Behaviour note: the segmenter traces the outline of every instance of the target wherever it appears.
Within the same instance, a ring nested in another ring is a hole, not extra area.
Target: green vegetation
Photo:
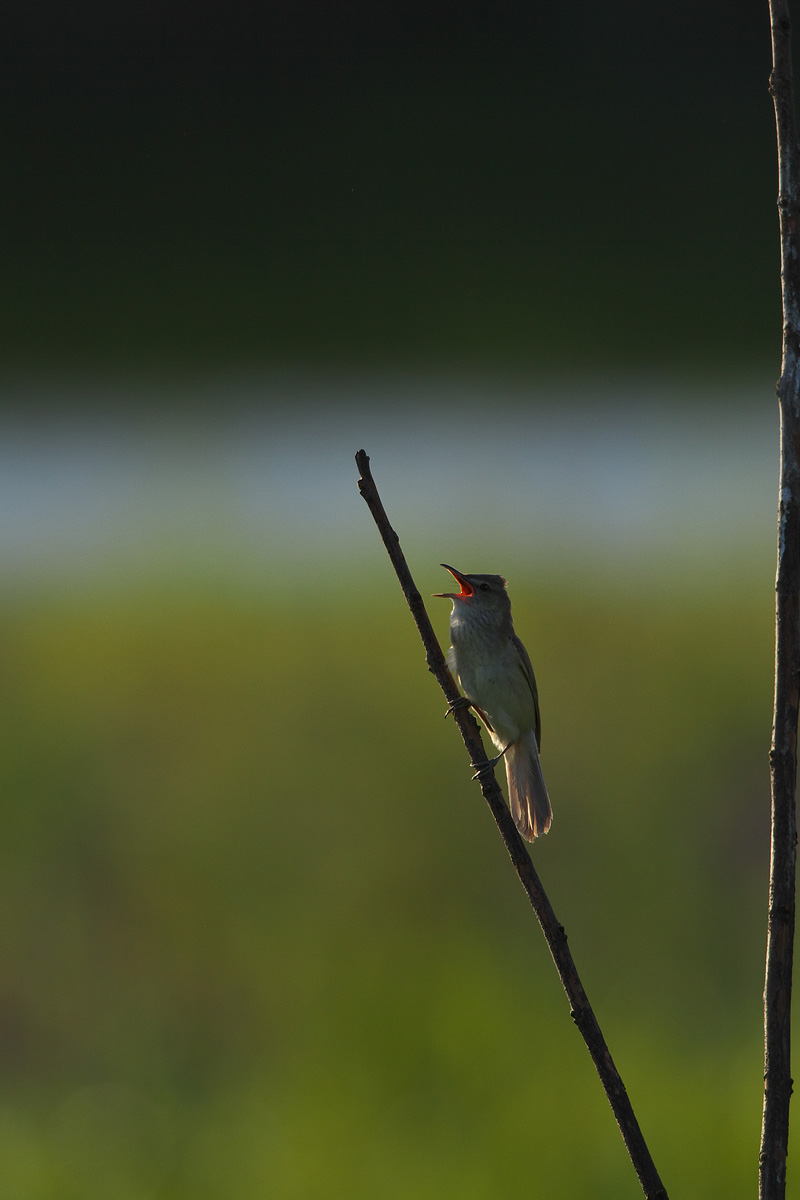
[[[640,1191],[534,921],[475,785],[398,593],[387,587],[337,597],[332,607],[293,609],[266,594],[237,597],[217,591],[6,599],[0,613],[3,694],[0,1007],[0,1194],[19,1200],[163,1197],[167,1200],[385,1200],[636,1197]],[[515,588],[516,621],[535,661],[543,704],[545,769],[556,812],[552,833],[533,851],[666,1185],[685,1200],[738,1200],[755,1192],[761,1096],[761,1000],[767,867],[772,618],[769,585],[757,600],[730,589],[712,598],[615,600],[588,592]],[[445,607],[434,615],[444,635]]]

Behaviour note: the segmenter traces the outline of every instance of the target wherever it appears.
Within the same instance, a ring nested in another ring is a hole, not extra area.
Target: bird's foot
[[[474,780],[492,771],[495,766],[499,763],[506,753],[511,743],[508,744],[500,753],[493,758],[481,763],[473,763],[472,765],[478,768],[472,778]]]
[[[448,707],[444,715],[445,719],[459,709],[471,707],[471,703],[466,696],[458,696]]]

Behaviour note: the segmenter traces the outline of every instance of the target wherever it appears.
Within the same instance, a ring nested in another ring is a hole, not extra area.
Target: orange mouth
[[[454,577],[459,584],[461,589],[460,593],[437,593],[433,596],[439,598],[463,599],[474,595],[474,588],[465,576],[454,568],[446,564],[440,564]]]

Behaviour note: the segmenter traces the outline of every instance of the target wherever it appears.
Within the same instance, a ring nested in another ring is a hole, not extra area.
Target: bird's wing
[[[511,639],[519,657],[520,667],[530,687],[534,702],[535,716],[535,733],[537,745],[541,749],[541,721],[538,697],[538,691],[533,669],[529,656],[523,644],[514,633]]]

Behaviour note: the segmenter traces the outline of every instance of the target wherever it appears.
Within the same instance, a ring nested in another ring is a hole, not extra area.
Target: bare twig
[[[493,774],[487,773],[479,777],[481,789],[497,824],[516,871],[540,924],[570,1004],[571,1014],[585,1042],[597,1070],[647,1200],[667,1200],[667,1195],[645,1142],[622,1080],[612,1058],[581,982],[568,946],[565,930],[558,921],[504,800],[501,790]],[[373,515],[405,595],[424,645],[428,667],[435,677],[449,704],[459,697],[459,693],[408,567],[397,537],[389,522],[370,471],[369,458],[363,449],[355,455],[360,474],[358,486]],[[477,722],[465,708],[456,708],[454,716],[474,768],[485,762],[487,757]]]
[[[790,1101],[792,1089],[790,1050],[791,991],[795,908],[796,831],[795,797],[797,760],[798,689],[800,665],[800,469],[800,265],[797,223],[800,198],[800,176],[791,55],[791,33],[787,0],[770,0],[773,66],[769,84],[775,107],[778,151],[783,331],[781,376],[777,386],[781,436],[776,593],[776,644],[773,734],[770,756],[772,804],[768,938],[764,1003],[765,1039],[765,1072],[760,1165],[760,1200],[782,1200],[785,1195]]]

